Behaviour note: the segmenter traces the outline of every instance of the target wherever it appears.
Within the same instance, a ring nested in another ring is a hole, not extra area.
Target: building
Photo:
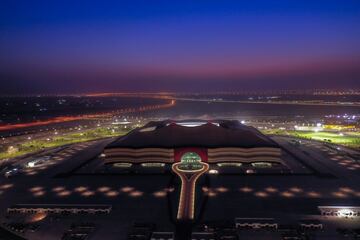
[[[197,154],[201,157],[201,161],[211,164],[236,165],[236,163],[240,164],[269,165],[286,165],[281,159],[281,148],[274,142],[254,128],[241,124],[237,121],[228,121],[224,120],[212,121],[182,121],[178,122],[167,120],[168,121],[151,122],[141,128],[136,129],[107,146],[104,150],[106,164],[126,163],[122,166],[130,166],[133,164],[150,164],[161,166],[162,164],[171,164],[179,161],[183,155],[189,152],[193,152]]]
[[[254,128],[241,124],[237,121],[215,120],[217,121],[169,121],[151,122],[141,128],[135,129],[128,134],[118,139],[106,147],[104,151],[105,159],[105,164],[111,164],[116,167],[129,168],[139,166],[161,168],[171,164],[171,169],[181,180],[181,187],[178,206],[177,220],[194,220],[196,183],[199,177],[205,173],[210,169],[209,174],[218,173],[218,168],[243,166],[248,173],[255,172],[250,168],[255,167],[265,168],[273,166],[287,167],[281,159],[281,148],[274,142]]]
[[[135,129],[125,136],[72,145],[51,155],[46,164],[36,165],[32,168],[26,167],[12,178],[2,178],[0,186],[1,210],[5,213],[2,218],[3,226],[10,231],[20,226],[21,231],[28,231],[25,236],[35,236],[28,239],[37,239],[47,234],[60,239],[62,235],[77,236],[77,229],[81,229],[81,237],[90,234],[102,239],[181,239],[265,239],[303,239],[315,236],[321,239],[342,239],[348,235],[357,236],[360,225],[359,217],[360,195],[360,172],[359,151],[309,139],[298,141],[294,137],[282,136],[265,136],[255,129],[235,121],[220,120],[208,121],[167,121],[151,122],[143,127]],[[96,227],[96,231],[82,231],[83,227],[69,227],[69,218],[83,220]],[[24,220],[41,227],[35,233],[23,225]]]

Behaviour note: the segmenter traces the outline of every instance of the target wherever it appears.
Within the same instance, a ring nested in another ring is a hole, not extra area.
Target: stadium
[[[305,236],[317,239],[327,239],[331,236],[357,235],[359,228],[360,191],[358,183],[360,167],[357,162],[357,151],[309,140],[298,140],[283,136],[266,136],[254,128],[232,120],[165,120],[150,122],[118,138],[110,138],[72,145],[37,155],[44,161],[30,166],[25,161],[37,161],[33,158],[24,161],[25,168],[15,176],[8,179],[4,178],[0,186],[2,199],[0,209],[4,214],[2,220],[9,230],[27,239],[41,239],[45,231],[49,239],[75,239],[81,233],[87,239],[177,239],[280,239],[300,239]],[[26,230],[36,226],[36,231]]]
[[[220,166],[238,166],[242,165],[255,166],[275,166],[286,169],[286,165],[281,159],[281,150],[277,144],[254,128],[243,125],[236,121],[226,121],[225,120],[208,122],[204,121],[183,121],[179,122],[171,121],[151,122],[141,128],[137,129],[122,137],[107,146],[104,151],[106,164],[126,163],[123,166],[130,166],[130,164],[150,164],[154,165],[169,164],[179,162],[182,155],[188,152],[194,152],[200,156],[201,161]]]

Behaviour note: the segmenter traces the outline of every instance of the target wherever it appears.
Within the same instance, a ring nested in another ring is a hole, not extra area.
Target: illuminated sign
[[[178,209],[177,219],[182,220],[190,220],[194,219],[195,197],[196,180],[203,174],[208,171],[209,167],[207,163],[202,162],[202,155],[207,156],[203,154],[201,149],[183,149],[178,153],[182,154],[175,154],[175,156],[178,156],[178,161],[172,165],[172,171],[180,177],[181,181],[181,188]]]
[[[201,158],[197,153],[193,152],[187,152],[182,155],[180,163],[178,167],[182,170],[189,171],[194,170],[198,170],[202,168],[204,166],[199,162],[201,162]]]

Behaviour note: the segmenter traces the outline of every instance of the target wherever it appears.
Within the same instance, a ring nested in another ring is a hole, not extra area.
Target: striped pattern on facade
[[[277,163],[284,164],[284,163],[280,158],[262,157],[253,157],[249,158],[235,157],[221,157],[223,158],[218,158],[210,159],[209,157],[208,162],[211,163],[223,163],[228,162],[247,163],[264,162],[268,162]]]
[[[275,155],[280,156],[281,154],[281,149],[279,148],[260,147],[252,148],[234,148],[230,147],[228,148],[209,148],[208,151],[208,155],[216,154],[221,153],[235,153],[250,154],[254,154],[254,153],[258,154]]]
[[[174,158],[174,149],[156,148],[143,148],[139,149],[123,148],[114,148],[112,149],[105,149],[104,154],[106,155],[105,159],[105,163],[122,162],[138,163],[155,162],[172,163]]]
[[[248,163],[257,162],[262,162],[264,161],[285,164],[281,159],[281,149],[277,148],[262,147],[260,148],[232,148],[216,148],[208,149],[208,162],[211,163],[234,162]],[[142,148],[138,149],[126,148],[111,148],[109,149],[105,149],[105,163],[125,162],[134,163],[160,162],[165,163],[174,163],[174,149],[160,148]]]
[[[235,162],[244,162],[248,163],[253,162],[261,162],[266,161],[270,162],[283,163],[281,159],[281,149],[277,148],[220,148],[216,148],[212,149],[208,149],[208,163]]]

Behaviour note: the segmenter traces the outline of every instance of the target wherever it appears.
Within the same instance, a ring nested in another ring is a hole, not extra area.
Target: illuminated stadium
[[[358,151],[310,140],[300,140],[283,136],[266,136],[254,128],[232,120],[187,120],[181,121],[165,120],[150,122],[118,138],[108,138],[90,142],[75,144],[39,157],[43,161],[38,164],[30,165],[14,177],[2,179],[0,186],[1,208],[6,229],[27,239],[42,239],[45,232],[50,239],[76,239],[81,232],[84,239],[161,240],[260,239],[333,239],[340,239],[346,235],[355,236],[359,233],[360,199]],[[35,226],[41,226],[35,231],[29,231]]]
[[[344,206],[338,207],[326,206],[333,201],[319,201],[329,198],[328,194],[341,198],[344,193],[340,190],[329,193],[323,194],[324,187],[329,179],[336,179],[335,174],[329,172],[325,167],[309,161],[308,156],[304,157],[296,149],[292,149],[281,141],[277,141],[264,135],[255,128],[241,124],[237,121],[225,120],[215,120],[211,121],[193,120],[176,121],[166,120],[167,121],[150,122],[144,126],[135,130],[107,145],[103,152],[104,167],[110,172],[118,174],[127,174],[140,176],[144,174],[167,174],[178,177],[172,180],[168,188],[167,196],[172,207],[172,218],[177,224],[178,239],[190,237],[191,225],[199,221],[210,222],[220,220],[218,216],[233,216],[237,228],[243,229],[277,229],[280,224],[270,215],[260,213],[268,207],[276,212],[301,206],[299,211],[306,209],[306,213],[316,213],[340,216],[342,211],[349,212],[355,216],[359,216],[357,205],[353,206],[353,201],[344,211]],[[305,220],[305,228],[324,227],[317,220],[303,215],[297,221]],[[323,186],[314,190],[316,183],[316,178],[328,179],[322,182]],[[274,194],[283,199],[283,204],[280,208],[274,200]],[[358,194],[355,189],[347,186],[338,188],[348,190],[354,194]],[[264,187],[260,190],[250,186],[258,184]],[[302,182],[301,177],[305,179],[312,179],[312,183]],[[218,204],[228,206],[222,209]],[[259,200],[251,200],[251,196]],[[246,205],[238,204],[238,200]],[[346,202],[343,197],[341,203]],[[241,192],[236,194],[233,190]],[[306,207],[301,204],[306,202]],[[262,203],[266,199],[267,203]]]
[[[243,125],[236,121],[228,121],[224,120],[214,121],[169,121],[151,122],[141,128],[135,130],[115,141],[106,147],[104,151],[106,164],[113,164],[117,166],[129,167],[133,164],[153,165],[173,164],[171,163],[179,162],[181,157],[186,153],[193,152],[200,156],[201,161],[213,165],[213,170],[218,170],[219,167],[242,167],[238,169],[252,171],[256,168],[275,168],[285,171],[287,168],[286,164],[281,160],[281,149],[277,144],[254,128]]]
[[[301,1],[289,0],[221,1],[125,1],[56,1],[2,0],[0,7],[0,240],[338,240],[360,239],[360,0]]]

